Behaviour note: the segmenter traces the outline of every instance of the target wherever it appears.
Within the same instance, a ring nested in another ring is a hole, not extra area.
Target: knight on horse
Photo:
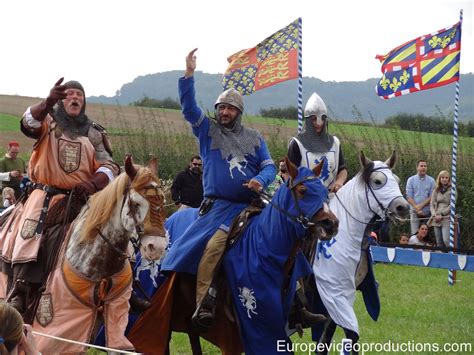
[[[27,322],[31,322],[35,309],[28,309],[30,296],[37,294],[55,261],[67,224],[76,217],[88,196],[105,187],[119,172],[119,166],[113,162],[111,149],[104,128],[89,119],[85,113],[86,104],[84,87],[78,81],[70,81],[63,84],[62,77],[56,83],[45,100],[27,109],[20,123],[22,132],[27,136],[36,140],[29,163],[28,171],[32,184],[29,190],[29,196],[25,195],[15,207],[6,221],[0,233],[0,248],[1,252],[0,269],[4,282],[0,282],[0,291],[6,294],[7,301],[21,313]],[[7,289],[2,290],[6,283]]]
[[[315,91],[310,97],[305,105],[304,114],[305,123],[302,132],[290,140],[287,154],[290,161],[298,167],[305,167],[312,169],[323,160],[324,162],[320,179],[324,185],[328,188],[331,193],[337,192],[344,184],[348,176],[347,169],[341,145],[339,139],[328,132],[328,123],[329,119],[326,106],[323,100]],[[298,288],[295,300],[295,308],[299,310],[292,319],[291,323],[300,324],[304,327],[316,324],[322,319],[308,312],[309,305],[305,295],[304,287],[302,282],[298,282]],[[308,245],[305,243],[302,248],[310,259],[314,249],[314,245]]]
[[[199,141],[200,155],[203,159],[204,200],[197,219],[187,229],[184,236],[172,245],[162,265],[162,271],[173,271],[197,274],[197,309],[193,319],[199,327],[208,328],[213,323],[215,305],[216,289],[213,284],[215,273],[225,248],[229,227],[234,218],[256,197],[255,191],[260,191],[268,186],[275,178],[276,169],[264,139],[258,131],[243,126],[241,121],[244,106],[241,94],[236,89],[228,89],[219,96],[215,104],[216,116],[214,120],[206,116],[196,103],[194,84],[194,72],[196,68],[195,48],[186,56],[186,69],[184,77],[179,80],[179,94],[184,117],[191,124],[193,132]]]

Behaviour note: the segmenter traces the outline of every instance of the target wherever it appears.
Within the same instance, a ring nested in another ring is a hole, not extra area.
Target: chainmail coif
[[[64,107],[62,100],[59,100],[58,104],[54,112],[53,111],[53,116],[58,126],[61,130],[72,138],[79,136],[87,136],[88,134],[89,128],[92,122],[89,119],[85,113],[86,103],[85,93],[84,89],[80,83],[76,81],[69,81],[64,84],[68,88],[72,88],[77,89],[82,91],[84,95],[84,103],[82,109],[78,117],[72,117],[68,115]]]
[[[260,138],[261,136],[259,132],[253,129],[242,126],[241,121],[242,115],[240,114],[235,120],[232,128],[227,128],[212,119],[210,121],[209,137],[212,137],[211,145],[211,149],[220,149],[222,159],[227,160],[231,155],[234,157],[238,157],[239,161],[244,160],[245,155],[254,155],[255,157],[256,149],[260,149]]]
[[[306,149],[311,152],[327,152],[333,146],[334,142],[334,137],[328,133],[328,119],[326,119],[325,123],[322,130],[320,134],[316,133],[315,129],[312,123],[312,119],[309,117],[305,117],[305,124],[302,132],[297,135],[297,139],[301,142]]]

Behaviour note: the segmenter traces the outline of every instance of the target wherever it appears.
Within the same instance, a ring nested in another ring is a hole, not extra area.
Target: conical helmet
[[[313,93],[309,99],[308,100],[305,107],[304,113],[304,117],[306,118],[312,116],[316,116],[317,119],[322,121],[323,119],[327,118],[327,109],[325,104],[321,97],[316,93]]]
[[[220,94],[215,103],[215,108],[217,108],[217,105],[223,103],[231,105],[235,107],[240,110],[241,113],[243,113],[244,107],[242,95],[241,96],[240,92],[233,88],[229,88]]]

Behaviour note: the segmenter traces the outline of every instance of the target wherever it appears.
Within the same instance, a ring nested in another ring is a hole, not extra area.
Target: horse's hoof
[[[311,327],[319,323],[325,322],[327,318],[323,315],[321,314],[317,314],[310,312],[304,307],[300,309],[300,313],[302,320],[304,324],[304,328],[309,327]]]

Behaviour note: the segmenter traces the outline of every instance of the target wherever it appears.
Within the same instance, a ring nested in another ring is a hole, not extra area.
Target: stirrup
[[[198,308],[195,312],[192,317],[192,319],[193,327],[197,330],[201,332],[205,332],[208,330],[213,326],[215,318],[214,311],[203,308]]]

